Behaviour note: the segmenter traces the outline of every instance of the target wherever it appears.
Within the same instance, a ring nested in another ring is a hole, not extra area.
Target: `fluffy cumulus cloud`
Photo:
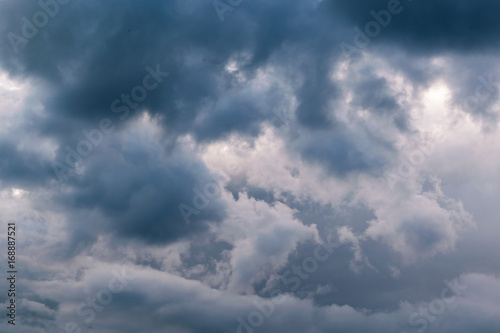
[[[499,3],[485,0],[350,0],[226,0],[118,1],[8,0],[0,2],[0,211],[2,248],[7,249],[8,223],[16,223],[15,278],[1,276],[0,304],[6,314],[0,323],[0,331],[39,332],[179,332],[397,332],[498,332],[500,276],[497,210],[499,195],[500,140],[497,132],[500,119]],[[4,269],[13,255],[6,250],[1,253]]]

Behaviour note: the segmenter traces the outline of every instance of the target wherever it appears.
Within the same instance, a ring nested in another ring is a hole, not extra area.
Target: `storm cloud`
[[[497,206],[499,195],[500,140],[497,133],[499,117],[499,3],[483,0],[304,0],[176,0],[118,1],[8,0],[0,2],[0,214],[2,221],[16,221],[18,280],[16,329],[20,332],[312,332],[496,332],[500,329],[498,301],[499,279]],[[7,228],[0,228],[2,248],[7,248]],[[0,301],[5,310],[11,299],[2,291]],[[13,329],[5,317],[0,323],[1,331]],[[7,292],[10,282],[3,277],[0,288]],[[8,254],[4,250],[2,260],[7,268]]]

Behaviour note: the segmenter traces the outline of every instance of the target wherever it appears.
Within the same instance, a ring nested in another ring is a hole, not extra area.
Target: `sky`
[[[373,333],[500,333],[500,279],[498,205],[500,194],[499,86],[500,82],[500,2],[483,0],[112,0],[6,0],[0,1],[0,272],[1,332],[36,333],[273,333]],[[16,274],[9,273],[10,247],[14,245]],[[15,225],[15,245],[9,243],[9,223]]]

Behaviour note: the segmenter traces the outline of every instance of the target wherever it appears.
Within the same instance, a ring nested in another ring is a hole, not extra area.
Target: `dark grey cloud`
[[[426,332],[496,332],[500,326],[496,306],[499,268],[492,253],[498,253],[496,214],[498,167],[496,128],[498,120],[498,3],[484,0],[401,0],[402,11],[361,51],[346,59],[340,43],[355,44],[355,29],[374,19],[370,12],[386,9],[390,0],[328,0],[226,1],[234,6],[221,23],[211,1],[186,0],[162,1],[68,1],[16,53],[7,34],[14,32],[22,37],[22,25],[41,9],[37,1],[0,1],[0,121],[0,218],[19,218],[22,232],[19,260],[23,269],[20,333],[62,329],[70,320],[96,332],[238,332],[238,316],[247,321],[257,305],[272,301],[276,287],[285,301],[253,331],[320,332],[398,332],[418,329],[408,319],[441,295],[445,280],[458,279],[469,287],[435,322],[426,322]],[[455,127],[439,123],[440,116],[456,121],[451,111],[470,113],[472,121],[436,147],[435,154],[392,189],[383,178],[429,130],[445,131]],[[135,278],[91,324],[84,323],[74,309],[107,285],[112,269],[129,268]],[[99,128],[104,118],[114,126],[88,155],[66,169],[72,171],[62,180],[52,170],[55,162],[67,165],[68,148],[75,150],[87,138],[83,131]],[[333,238],[340,245],[294,289],[284,278]],[[156,84],[142,101],[127,100],[137,86],[146,86],[147,74]],[[219,194],[207,199],[207,188],[216,178]],[[191,208],[188,224],[178,205],[183,204]],[[240,140],[246,143],[245,149],[231,150]],[[233,163],[242,170],[227,174]],[[166,74],[154,80],[153,70]]]
[[[494,39],[498,25],[495,14],[500,10],[499,4],[485,0],[477,1],[461,0],[457,1],[445,0],[437,1],[424,0],[420,1],[398,1],[403,8],[402,12],[393,17],[387,28],[377,37],[382,41],[397,45],[407,50],[423,54],[453,51],[464,53],[488,51],[496,51],[499,45]],[[389,1],[383,0],[372,1],[358,0],[347,2],[331,0],[323,3],[325,9],[329,10],[333,14],[339,14],[353,26],[364,28],[365,24],[374,19],[370,14],[371,10],[378,12],[387,8]]]
[[[84,163],[84,174],[71,176],[67,182],[68,190],[55,195],[54,200],[62,205],[69,211],[99,211],[101,219],[91,222],[82,220],[80,228],[92,234],[103,230],[119,236],[141,240],[145,242],[162,244],[174,241],[186,236],[206,230],[208,222],[219,222],[225,216],[223,203],[216,198],[206,195],[206,184],[213,184],[220,191],[218,176],[210,173],[202,163],[181,152],[167,153],[161,145],[153,149],[155,142],[139,136],[129,136],[125,142],[113,142]],[[186,212],[189,218],[187,222],[178,206],[183,204],[193,211]]]
[[[0,146],[0,154],[1,158],[0,167],[0,172],[1,182],[3,186],[19,186],[25,188],[30,188],[36,186],[42,186],[47,185],[47,181],[53,177],[53,171],[49,161],[45,158],[33,152],[17,150],[14,142],[5,141]]]
[[[341,129],[335,129],[328,131],[322,130],[316,132],[312,135],[305,135],[305,137],[300,137],[295,144],[305,160],[320,164],[325,166],[327,170],[337,175],[344,176],[350,172],[369,172],[380,173],[382,169],[387,163],[387,158],[381,150],[379,156],[372,156],[369,151],[365,151],[369,147],[361,147],[357,146],[355,138]],[[388,148],[379,146],[378,149],[386,149]]]

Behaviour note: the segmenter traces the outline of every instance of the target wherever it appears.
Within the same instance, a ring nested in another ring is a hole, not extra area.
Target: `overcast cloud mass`
[[[0,180],[1,332],[38,333],[272,333],[277,332],[300,333],[500,333],[500,280],[498,204],[500,200],[500,60],[500,2],[486,0],[64,0],[0,0]],[[16,221],[16,317],[9,317],[8,229],[8,221]]]

